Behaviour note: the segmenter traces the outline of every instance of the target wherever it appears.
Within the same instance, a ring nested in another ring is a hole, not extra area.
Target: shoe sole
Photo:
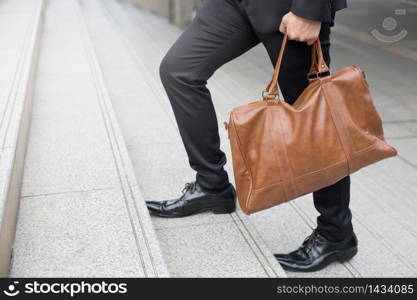
[[[187,214],[181,215],[176,215],[166,214],[158,212],[153,211],[149,211],[151,215],[167,218],[180,218],[198,214],[205,212],[212,212],[215,214],[229,214],[235,212],[236,208],[235,203],[233,206],[225,207],[218,207],[204,208]]]
[[[329,257],[325,258],[321,264],[311,268],[305,269],[300,269],[291,267],[284,264],[280,265],[282,266],[284,270],[295,272],[312,272],[319,271],[325,268],[329,265],[334,262],[338,262],[342,263],[347,261],[354,257],[357,253],[358,252],[358,248],[354,248],[347,251],[340,252],[334,255],[330,255]]]

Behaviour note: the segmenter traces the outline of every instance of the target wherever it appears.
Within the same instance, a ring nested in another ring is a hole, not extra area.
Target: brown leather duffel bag
[[[272,79],[263,95],[263,99],[235,108],[231,113],[227,128],[231,145],[235,181],[240,205],[245,213],[250,214],[282,203],[333,184],[348,175],[372,163],[396,155],[396,150],[385,142],[381,120],[373,104],[364,73],[357,66],[349,66],[331,75],[323,57],[321,46],[319,41],[313,45],[312,64],[309,75],[309,84],[293,105],[279,100],[278,76],[287,40],[285,35]]]

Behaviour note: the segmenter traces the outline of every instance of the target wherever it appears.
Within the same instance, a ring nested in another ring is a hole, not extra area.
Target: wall
[[[180,27],[184,27],[191,22],[195,8],[202,0],[124,0],[139,6],[148,10],[158,15],[163,16],[168,18],[170,22]]]

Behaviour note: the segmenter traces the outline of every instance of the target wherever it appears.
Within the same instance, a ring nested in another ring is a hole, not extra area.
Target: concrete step
[[[88,18],[96,47],[117,115],[119,119],[133,162],[138,180],[146,200],[162,200],[177,197],[185,182],[193,181],[195,175],[189,167],[170,105],[160,82],[158,74],[159,63],[167,49],[179,34],[179,30],[160,19],[126,4],[112,1],[85,1],[83,6],[89,14]],[[152,218],[171,274],[178,277],[284,277],[285,274],[258,233],[243,213],[239,211],[229,215],[215,215],[208,213],[182,219],[171,220]],[[223,132],[223,145],[227,140]]]
[[[36,70],[38,58],[38,49],[42,27],[42,20],[45,0],[31,0],[23,1],[5,0],[0,2],[0,91],[0,218],[0,278],[8,275],[13,242],[16,228],[16,219],[19,202],[19,198],[29,126],[33,84],[35,79],[34,74]]]
[[[23,180],[13,260],[10,275],[14,277],[165,277],[169,276],[155,233],[133,170],[132,164],[110,101],[108,89],[104,81],[101,67],[98,62],[96,52],[91,42],[91,33],[86,24],[86,17],[81,10],[79,0],[49,0],[46,11],[45,26],[34,98],[33,116]]]
[[[414,128],[416,107],[413,101],[416,91],[415,63],[382,50],[352,41],[343,36],[335,34],[333,38],[332,66],[336,69],[352,64],[360,65],[367,73],[376,105],[383,118],[388,140],[399,148],[400,156],[372,166],[352,176],[352,209],[354,216],[354,225],[360,241],[360,252],[352,261],[342,264],[334,264],[322,271],[306,274],[287,272],[288,276],[347,277],[416,276],[417,258],[415,254],[416,242],[416,205],[416,162]],[[108,1],[104,3],[119,30],[119,36],[124,36],[138,65],[148,75],[143,78],[155,91],[153,107],[147,112],[154,115],[158,100],[166,112],[170,106],[158,78],[158,64],[167,50],[181,32],[163,19],[142,11],[122,2]],[[160,116],[147,124],[151,131],[154,125],[154,135],[145,137],[145,141],[152,144],[145,150],[139,150],[132,146],[131,154],[137,169],[137,174],[146,199],[156,200],[174,196],[185,177],[193,178],[177,135],[173,140],[170,128],[159,129]],[[217,71],[209,83],[220,124],[227,119],[230,111],[235,106],[259,99],[259,93],[271,77],[272,67],[263,46],[259,46]],[[310,194],[290,203],[245,218],[265,240],[270,252],[286,252],[295,249],[315,226],[316,213]],[[181,259],[174,249],[194,247],[195,243],[180,243],[175,238],[175,228],[182,228],[192,224],[204,224],[213,222],[210,215],[182,221],[170,221],[153,219],[163,245],[167,246],[168,265],[177,270],[175,275],[200,273],[190,271],[181,266]],[[133,113],[120,109],[119,115],[127,120],[121,128],[127,128],[135,123]],[[223,149],[230,155],[226,132],[221,130]],[[177,229],[183,234],[201,234],[195,225],[196,233],[188,229]],[[168,183],[168,187],[163,190],[154,182]],[[395,140],[399,133],[407,133],[411,136]],[[140,134],[132,130],[131,138]],[[173,124],[172,114],[168,111],[168,117]],[[157,159],[155,153],[166,153]],[[227,170],[232,174],[231,165],[227,164]],[[147,121],[143,117],[142,124]],[[165,134],[159,134],[163,129]]]

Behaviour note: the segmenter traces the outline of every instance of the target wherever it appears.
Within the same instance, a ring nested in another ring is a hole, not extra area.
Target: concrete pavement
[[[33,115],[23,182],[12,266],[10,276],[15,277],[165,277],[169,276],[146,208],[135,177],[129,156],[114,113],[84,18],[78,0],[50,0],[46,9],[45,28],[42,41],[39,67],[34,98]]]

